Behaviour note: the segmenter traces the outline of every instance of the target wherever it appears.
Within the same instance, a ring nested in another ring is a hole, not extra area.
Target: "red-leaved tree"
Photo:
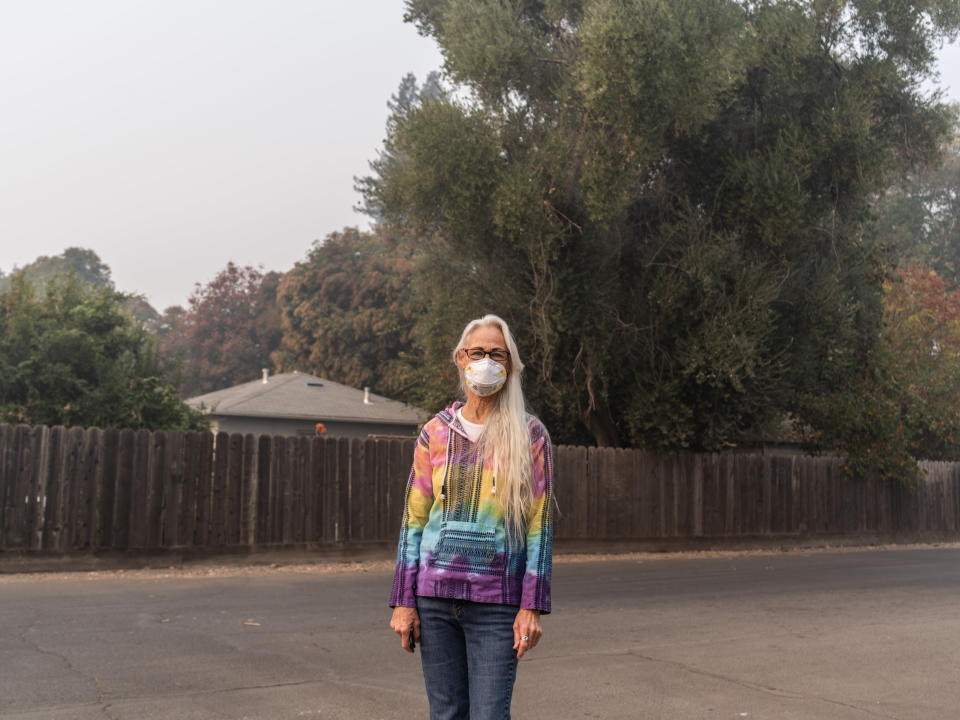
[[[271,355],[279,346],[281,337],[280,316],[276,300],[281,274],[276,272],[264,273],[253,267],[240,267],[231,262],[206,285],[197,284],[186,309],[175,307],[167,308],[160,320],[161,351],[167,360],[178,364],[180,371],[180,391],[185,398],[257,379],[263,369],[276,367]]]
[[[422,310],[413,300],[412,270],[415,259],[411,246],[382,228],[369,232],[346,228],[315,244],[306,258],[287,273],[279,287],[279,303],[282,315],[283,341],[280,353],[284,367],[306,371],[355,387],[371,386],[378,393],[410,402],[422,402],[426,386],[416,372],[419,365],[415,334],[416,321]]]
[[[879,471],[879,475],[909,483],[918,477],[916,459],[960,460],[960,289],[953,289],[938,273],[916,265],[894,272],[884,285],[883,332],[857,380],[833,395],[807,398],[805,421],[821,429],[813,440],[823,449],[838,449],[846,459],[846,469],[850,475],[863,475]]]

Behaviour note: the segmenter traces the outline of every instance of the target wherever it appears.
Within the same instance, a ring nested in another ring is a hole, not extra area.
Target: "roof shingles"
[[[267,383],[257,380],[187,399],[187,404],[198,409],[202,406],[208,414],[223,416],[266,417],[287,419],[332,420],[352,422],[372,422],[396,424],[420,424],[427,419],[427,413],[407,404],[370,393],[370,404],[365,403],[363,391],[308,374],[293,372],[270,376]]]

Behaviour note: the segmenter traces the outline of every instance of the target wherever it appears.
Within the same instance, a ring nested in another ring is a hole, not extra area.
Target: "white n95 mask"
[[[488,358],[483,358],[468,364],[464,371],[466,385],[475,394],[482,397],[492,395],[501,389],[506,382],[507,374],[504,366]]]

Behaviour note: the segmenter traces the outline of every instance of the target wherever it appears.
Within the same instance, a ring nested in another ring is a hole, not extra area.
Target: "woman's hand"
[[[413,654],[414,650],[409,641],[411,630],[415,641],[419,642],[420,638],[420,623],[418,614],[415,608],[400,606],[395,606],[390,622],[390,627],[400,635],[402,648]]]
[[[513,628],[515,641],[513,647],[517,652],[518,659],[523,657],[526,652],[534,648],[538,643],[542,635],[539,610],[520,609],[516,617]],[[529,640],[523,640],[525,636]]]

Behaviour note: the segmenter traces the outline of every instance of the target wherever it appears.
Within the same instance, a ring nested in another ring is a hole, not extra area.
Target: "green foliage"
[[[92,285],[72,273],[47,279],[43,293],[38,295],[22,273],[13,274],[9,290],[0,295],[0,422],[82,426],[185,429],[202,427],[202,420],[180,401],[173,387],[163,381],[153,337],[123,309],[126,296],[102,285]]]
[[[69,247],[62,254],[55,256],[41,256],[22,268],[15,268],[9,276],[0,273],[0,292],[6,292],[11,289],[12,279],[17,273],[22,273],[24,279],[36,288],[37,293],[42,293],[47,283],[72,272],[79,281],[93,285],[114,289],[110,269],[93,250],[75,247]]]
[[[942,162],[919,168],[889,189],[880,199],[877,205],[877,217],[872,231],[894,251],[899,261],[905,264],[918,264],[930,267],[953,286],[960,286],[960,136],[955,135],[952,142],[943,148]],[[960,111],[955,105],[954,112]]]
[[[355,387],[369,386],[382,395],[414,402],[423,402],[417,376],[417,368],[411,356],[415,349],[413,293],[410,283],[414,258],[410,245],[384,232],[363,233],[349,228],[316,243],[306,259],[286,274],[279,288],[279,304],[282,312],[283,332],[281,363],[285,369],[306,371]]]
[[[833,395],[802,398],[800,420],[817,429],[809,439],[814,449],[840,450],[847,459],[846,469],[851,475],[861,476],[872,473],[903,480],[914,480],[919,476],[915,457],[942,460],[960,460],[960,290],[953,289],[934,272],[915,266],[897,272],[884,285],[884,326],[879,342],[871,349],[869,362]]]
[[[424,311],[416,330],[432,397],[450,391],[448,350],[465,321],[491,311],[505,316],[515,328],[527,366],[528,395],[559,441],[696,449],[718,449],[852,383],[871,353],[880,329],[885,248],[864,230],[872,199],[897,177],[934,159],[951,123],[949,109],[922,95],[919,83],[931,73],[932,45],[958,28],[957,3],[841,2],[743,2],[716,0],[409,0],[407,18],[440,44],[450,89],[424,96],[406,90],[404,103],[396,103],[382,153],[360,185],[370,212],[419,242],[412,290]]]
[[[80,282],[99,287],[114,289],[110,267],[102,262],[98,254],[91,249],[70,247],[58,256],[41,256],[32,262],[19,269],[15,268],[11,274],[7,275],[0,271],[0,292],[10,291],[13,276],[19,273],[33,288],[38,297],[42,296],[48,283],[71,274]],[[155,310],[142,295],[127,294],[122,302],[124,310],[151,331],[155,329],[159,316]]]

